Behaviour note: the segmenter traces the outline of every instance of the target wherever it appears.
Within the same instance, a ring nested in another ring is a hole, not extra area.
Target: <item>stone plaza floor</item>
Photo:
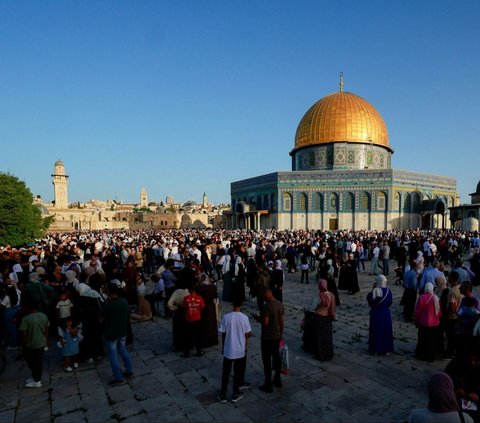
[[[372,287],[373,277],[365,273],[359,273],[361,292],[351,296],[340,291],[342,305],[337,308],[337,321],[334,325],[335,357],[329,362],[320,362],[302,350],[300,323],[303,317],[303,308],[309,306],[318,293],[316,283],[300,284],[300,272],[287,274],[284,292],[286,320],[284,339],[289,348],[291,374],[283,377],[283,388],[275,388],[272,394],[261,392],[257,387],[263,383],[263,370],[260,351],[260,325],[250,318],[254,336],[250,339],[247,363],[246,380],[254,384],[237,403],[220,403],[217,399],[221,376],[222,362],[221,346],[207,348],[203,357],[182,358],[171,350],[171,322],[161,318],[133,325],[135,342],[130,351],[136,376],[123,386],[111,387],[107,383],[112,376],[108,359],[101,359],[92,364],[82,363],[73,373],[64,373],[61,358],[53,338],[45,360],[43,387],[39,389],[27,389],[23,387],[25,379],[30,376],[26,363],[15,360],[15,352],[7,351],[7,368],[0,376],[0,422],[134,422],[313,422],[406,422],[413,408],[427,406],[427,381],[433,372],[444,369],[448,360],[438,360],[431,364],[418,361],[413,357],[416,341],[415,325],[403,321],[399,304],[403,289],[395,284],[393,274],[389,279],[389,286],[394,296],[392,315],[394,321],[395,353],[389,356],[370,356],[367,351],[369,310],[365,297]],[[258,314],[256,301],[248,300],[243,309],[247,315]],[[230,312],[231,305],[223,302],[223,312]]]

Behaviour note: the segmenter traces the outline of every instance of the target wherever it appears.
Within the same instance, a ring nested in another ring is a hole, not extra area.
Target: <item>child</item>
[[[304,254],[301,259],[301,282],[303,285],[304,278],[304,276],[306,280],[306,284],[310,283],[309,282],[309,270],[310,266],[309,265],[308,260],[305,254]]]
[[[59,322],[63,322],[67,318],[72,316],[73,303],[71,301],[68,296],[68,293],[64,291],[60,295],[60,299],[57,304],[56,306],[57,312],[57,316],[59,320]]]
[[[58,328],[59,340],[57,344],[62,350],[62,354],[64,362],[64,372],[72,372],[74,368],[78,368],[78,363],[79,343],[83,338],[81,334],[81,326],[79,325],[75,326],[71,317],[67,317],[60,325]]]

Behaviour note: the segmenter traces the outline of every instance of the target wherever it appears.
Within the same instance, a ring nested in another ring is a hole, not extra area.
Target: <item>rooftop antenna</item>
[[[340,72],[340,84],[339,82],[340,88],[340,92],[343,92],[343,72]]]

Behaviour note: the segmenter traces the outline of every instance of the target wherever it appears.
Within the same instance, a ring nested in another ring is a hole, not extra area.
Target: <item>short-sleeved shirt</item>
[[[44,348],[47,344],[47,340],[45,334],[46,330],[49,326],[49,321],[46,315],[40,312],[36,312],[28,315],[23,318],[19,328],[20,331],[24,332],[24,345],[28,348],[33,349],[37,349]]]
[[[104,309],[105,324],[104,333],[104,340],[111,341],[127,336],[127,327],[129,315],[128,312],[128,304],[126,299],[119,297],[117,298],[106,302]]]
[[[205,306],[204,301],[202,297],[194,293],[186,296],[183,301],[183,306],[185,310],[185,320],[188,322],[192,322],[201,320],[201,313]]]
[[[219,330],[221,333],[225,333],[224,352],[224,357],[232,360],[242,358],[245,356],[246,344],[246,339],[245,335],[251,332],[251,326],[248,318],[243,312],[231,312],[225,315],[224,315],[221,321]]]
[[[60,319],[63,319],[71,316],[71,308],[73,307],[73,303],[68,299],[64,301],[60,300],[57,304],[55,308],[59,310],[59,315]]]
[[[266,326],[262,324],[262,329],[261,340],[278,340],[282,337],[280,325],[279,323],[280,319],[283,319],[283,307],[281,302],[275,299],[266,303],[263,308],[261,314],[262,319],[268,316],[268,325]]]

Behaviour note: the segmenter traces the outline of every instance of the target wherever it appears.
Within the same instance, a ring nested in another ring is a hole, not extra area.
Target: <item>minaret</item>
[[[140,207],[143,208],[147,208],[148,206],[148,202],[147,193],[145,189],[146,188],[142,188],[140,195]]]
[[[50,176],[52,176],[52,182],[54,186],[54,196],[55,208],[62,209],[68,208],[68,178],[69,176],[65,174],[65,167],[61,160],[56,160],[54,167],[54,173]]]
[[[207,196],[205,192],[204,191],[203,198],[202,207],[205,208],[207,208],[208,203],[207,198]]]

